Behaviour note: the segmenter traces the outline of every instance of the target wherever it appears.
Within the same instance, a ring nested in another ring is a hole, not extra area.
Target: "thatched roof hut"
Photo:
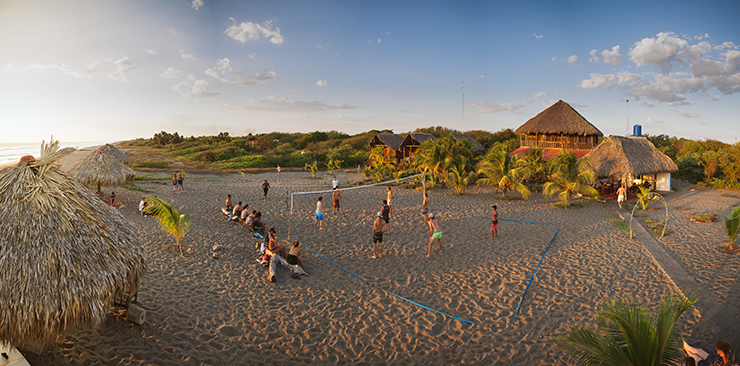
[[[464,139],[470,142],[473,146],[475,152],[481,152],[485,150],[485,148],[476,140],[472,137],[468,135],[460,133],[453,133],[453,135],[456,140],[463,139]]]
[[[369,143],[369,146],[371,150],[378,146],[384,146],[386,154],[393,152],[393,156],[398,160],[402,159],[402,155],[400,149],[401,144],[404,139],[402,135],[387,133],[381,133],[374,136]]]
[[[100,193],[100,186],[119,186],[134,179],[136,175],[135,171],[122,163],[110,155],[105,154],[98,150],[72,166],[68,172],[71,177],[83,185],[96,185]]]
[[[403,140],[399,148],[401,152],[401,159],[410,157],[414,155],[423,142],[430,140],[436,140],[436,137],[434,135],[427,133],[409,133]]]
[[[145,250],[131,224],[116,210],[98,199],[90,192],[52,164],[68,150],[57,151],[58,141],[42,148],[41,158],[25,157],[17,164],[0,175],[0,249],[0,343],[9,343],[18,347],[40,349],[54,342],[58,337],[74,329],[96,327],[103,323],[117,296],[136,292],[146,271]]]
[[[610,135],[583,158],[590,161],[595,172],[602,177],[616,177],[627,181],[644,176],[653,176],[657,190],[670,190],[670,173],[678,170],[677,165],[666,155],[661,152],[647,139],[640,137],[629,137]]]
[[[520,134],[540,134],[563,135],[586,136],[596,135],[597,136],[603,136],[602,132],[588,121],[578,112],[566,102],[560,100],[538,114],[516,129],[515,133]]]
[[[124,164],[129,164],[130,159],[129,156],[112,145],[106,144],[97,149],[98,151],[102,151],[102,153],[107,154],[112,156]]]

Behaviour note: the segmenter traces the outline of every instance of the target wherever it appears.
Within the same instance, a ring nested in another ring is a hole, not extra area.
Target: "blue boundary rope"
[[[374,284],[359,276],[342,267],[323,256],[304,244],[301,244],[319,257],[338,268],[356,278],[366,283],[391,295],[415,305],[419,307],[442,315],[447,317],[471,324],[481,326],[481,324],[457,317],[437,310],[424,305],[418,303],[396,294],[392,292]],[[294,241],[296,239],[285,232],[281,229],[277,229]],[[263,220],[273,227],[277,227],[269,221],[265,219]]]
[[[527,285],[514,315],[510,323],[511,326],[515,320],[517,316],[524,299],[529,287],[533,280],[541,263],[545,256],[550,246],[554,240],[559,231],[560,227],[558,228],[550,241],[538,263]]]

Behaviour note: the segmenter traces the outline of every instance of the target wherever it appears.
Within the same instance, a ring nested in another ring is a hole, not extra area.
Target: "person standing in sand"
[[[372,229],[373,239],[373,255],[374,256],[370,257],[374,259],[382,257],[383,243],[383,232],[389,229],[382,217],[382,212],[378,212],[377,217],[373,225]]]
[[[627,192],[624,185],[623,183],[617,191],[617,201],[621,212],[622,208],[622,202],[626,201],[627,196]]]
[[[387,198],[386,200],[389,207],[389,216],[392,212],[392,197],[393,197],[390,186],[388,186],[387,189]]]
[[[173,173],[172,181],[173,187],[173,195],[176,195],[177,191],[177,173]]]
[[[332,189],[334,189],[338,188],[339,184],[339,182],[335,175],[332,181]]]
[[[281,168],[278,164],[277,166],[277,175],[280,175],[281,171]]]
[[[339,212],[340,210],[340,203],[341,199],[340,192],[337,187],[334,187],[332,197],[333,195],[333,214]]]
[[[429,211],[428,207],[429,205],[428,193],[425,192],[424,195],[423,205],[422,207],[421,214],[424,220],[424,224],[427,224],[428,215]]]
[[[182,172],[179,172],[178,175],[177,181],[178,183],[179,193],[184,193],[184,178]]]
[[[498,217],[497,206],[493,204],[492,209],[492,218],[491,235],[491,239],[492,239],[497,236],[497,231]]]
[[[381,213],[382,213],[382,217],[385,222],[388,229],[388,234],[390,234],[389,228],[390,212],[390,208],[386,200],[383,200],[383,205]]]
[[[268,193],[270,186],[266,178],[264,182],[262,185],[262,186],[264,193],[264,200],[266,200],[266,197]]]
[[[440,252],[442,252],[441,242],[441,238],[442,234],[441,228],[433,213],[428,213],[428,223],[430,230],[430,237],[428,247],[428,252],[427,257],[431,256],[432,249],[432,245],[435,239],[438,243]]]
[[[322,197],[321,195],[318,199],[316,207],[315,217],[315,221],[314,226],[319,228],[320,231],[322,229],[323,215],[322,211],[321,211],[323,206],[322,201]]]

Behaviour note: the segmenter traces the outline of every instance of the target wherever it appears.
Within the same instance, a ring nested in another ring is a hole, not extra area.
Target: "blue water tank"
[[[642,130],[641,125],[638,124],[633,126],[633,136],[641,136],[642,134]]]

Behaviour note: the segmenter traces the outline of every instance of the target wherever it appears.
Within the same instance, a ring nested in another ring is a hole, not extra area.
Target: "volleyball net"
[[[353,190],[362,189],[375,186],[388,184],[402,181],[412,179],[418,177],[424,177],[424,173],[420,173],[414,175],[397,179],[371,184],[361,185],[343,188],[337,188],[336,191],[346,191]],[[290,192],[290,212],[292,215],[294,208],[294,197],[302,195],[310,195],[328,193],[333,193],[336,189],[329,189],[325,190],[320,190],[301,192]],[[425,180],[422,178],[422,184],[425,184]]]

